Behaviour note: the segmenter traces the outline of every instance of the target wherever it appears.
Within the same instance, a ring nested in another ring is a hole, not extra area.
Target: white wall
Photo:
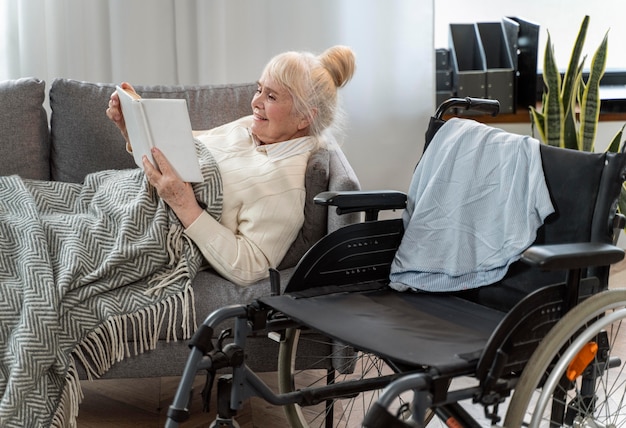
[[[435,107],[434,91],[433,28],[432,1],[401,1],[379,2],[374,0],[369,7],[363,7],[346,28],[342,38],[358,52],[358,67],[354,80],[346,89],[344,97],[351,124],[344,145],[344,150],[359,176],[364,189],[388,189],[407,190],[414,167],[418,160],[422,150],[427,122]]]

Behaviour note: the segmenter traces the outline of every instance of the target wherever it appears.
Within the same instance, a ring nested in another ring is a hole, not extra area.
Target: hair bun
[[[319,60],[328,71],[332,77],[334,82],[337,87],[343,87],[353,76],[355,69],[355,56],[353,51],[350,47],[338,45],[328,49],[319,55]]]

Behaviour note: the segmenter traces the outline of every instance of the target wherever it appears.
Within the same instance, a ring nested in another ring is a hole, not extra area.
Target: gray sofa
[[[107,169],[135,168],[133,161],[126,151],[119,130],[106,118],[105,110],[115,84],[99,84],[63,79],[54,80],[47,91],[43,81],[31,78],[0,82],[0,145],[2,152],[0,159],[0,175],[17,174],[25,178],[77,182],[81,182],[87,173]],[[284,287],[294,266],[311,244],[328,232],[357,219],[353,215],[338,216],[333,211],[313,204],[312,197],[323,190],[358,190],[359,184],[355,174],[341,150],[335,146],[318,152],[312,156],[308,166],[306,179],[307,199],[305,210],[305,225],[280,266],[281,282]],[[145,97],[185,98],[188,103],[193,129],[208,129],[250,113],[250,101],[257,84],[233,84],[229,85],[195,86],[136,86],[137,91]],[[167,376],[180,375],[188,354],[186,342],[178,333],[179,341],[166,341],[164,333],[155,350],[127,357],[121,362],[114,365],[104,376],[109,378]],[[235,286],[210,270],[200,272],[193,281],[198,325],[212,310],[228,305],[248,302],[270,292],[269,279],[248,287]],[[256,337],[250,340],[248,362],[255,371],[271,371],[275,369],[277,344],[264,337]],[[44,106],[47,92],[49,94],[49,114]],[[86,377],[85,370],[78,366],[81,377]]]

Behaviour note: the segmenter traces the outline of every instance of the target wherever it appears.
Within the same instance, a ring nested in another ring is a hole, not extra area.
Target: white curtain
[[[256,80],[269,58],[285,50],[304,50],[319,52],[335,44],[347,44],[356,51],[357,70],[352,82],[341,92],[349,121],[343,147],[365,188],[392,188],[401,190],[408,186],[413,167],[419,155],[428,118],[434,109],[433,0],[319,0],[313,1],[297,0],[0,0],[0,80],[31,76],[45,80],[48,86],[54,78],[61,77],[94,82],[130,82],[136,84],[209,84],[249,82]],[[399,169],[409,159],[409,167]]]
[[[48,81],[56,76],[102,82],[126,80],[144,84],[186,84],[247,82],[256,78],[267,59],[279,51],[300,46],[304,49],[326,48],[340,29],[339,25],[329,25],[328,17],[339,19],[337,3],[332,1],[310,2],[235,0],[0,0],[0,20],[2,67],[0,71],[0,80],[33,75]]]

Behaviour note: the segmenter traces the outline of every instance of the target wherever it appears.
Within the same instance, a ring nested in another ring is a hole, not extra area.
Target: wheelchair
[[[536,240],[508,270],[505,277],[495,284],[451,293],[397,292],[389,287],[389,269],[404,232],[403,219],[378,219],[380,211],[406,208],[407,194],[394,191],[325,192],[316,197],[318,203],[336,208],[339,213],[363,212],[365,221],[347,226],[324,237],[305,254],[285,287],[273,276],[272,294],[247,304],[224,307],[210,314],[192,338],[190,355],[168,415],[166,427],[176,427],[186,419],[193,380],[198,372],[207,372],[209,388],[217,376],[217,417],[212,427],[237,427],[235,416],[245,400],[256,395],[274,405],[283,406],[292,427],[419,427],[428,426],[471,427],[489,426],[520,427],[626,427],[626,365],[626,288],[609,289],[609,266],[623,259],[624,251],[614,245],[625,221],[616,204],[625,178],[626,153],[587,153],[540,145],[541,158],[546,182],[555,210],[538,231]],[[263,334],[280,343],[278,362],[278,391],[274,391],[246,366],[246,337]],[[450,109],[480,110],[497,115],[498,101],[466,98],[448,100],[438,108],[427,130],[425,150],[436,150],[430,143]],[[215,340],[214,335],[224,323],[230,323]]]

